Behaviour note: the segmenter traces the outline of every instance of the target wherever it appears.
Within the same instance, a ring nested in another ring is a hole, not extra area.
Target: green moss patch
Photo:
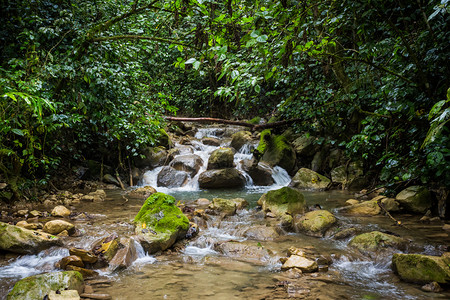
[[[434,281],[440,283],[450,283],[450,267],[447,265],[442,257],[432,256],[417,254],[393,254],[392,264],[394,269],[403,280],[412,282],[425,283]]]

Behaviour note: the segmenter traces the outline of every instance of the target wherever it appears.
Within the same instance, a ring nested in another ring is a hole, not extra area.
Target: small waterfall
[[[156,262],[156,258],[147,254],[144,249],[140,243],[133,239],[131,239],[131,242],[133,242],[137,253],[137,260],[133,262],[133,265],[138,266],[147,264],[151,264]]]
[[[201,142],[201,139],[207,137],[212,137],[219,138],[223,135],[225,130],[222,128],[199,128],[194,139],[191,140],[191,144],[192,152],[187,153],[185,148],[179,155],[183,155],[192,153],[202,158],[203,164],[198,172],[193,178],[189,178],[187,183],[183,186],[174,188],[160,187],[157,184],[157,178],[159,173],[163,167],[158,167],[145,173],[140,184],[144,186],[147,185],[155,187],[159,192],[168,193],[176,191],[187,192],[193,192],[200,191],[198,180],[199,175],[207,169],[208,160],[211,153],[219,147],[216,146],[206,145]],[[270,186],[255,186],[253,180],[250,175],[243,170],[242,161],[247,160],[251,160],[253,157],[253,151],[257,145],[256,143],[245,144],[234,154],[234,163],[236,167],[242,174],[245,178],[246,182],[245,188],[253,193],[256,192],[265,192],[265,191],[285,186],[289,183],[291,179],[288,173],[282,168],[278,166],[271,169],[274,184]],[[222,143],[221,147],[225,147],[229,146],[230,140],[225,138]],[[179,144],[175,144],[175,147],[182,146]]]
[[[59,261],[64,257],[69,255],[68,249],[62,248],[52,249],[47,250],[43,251],[36,255],[25,255],[18,258],[15,261],[8,265],[0,267],[0,278],[9,278],[13,277],[22,278],[38,274],[55,270],[55,263]]]

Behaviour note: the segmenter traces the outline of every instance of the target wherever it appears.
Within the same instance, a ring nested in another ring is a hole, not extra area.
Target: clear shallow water
[[[243,235],[246,229],[266,223],[257,210],[256,203],[263,193],[288,185],[290,177],[283,169],[276,167],[272,170],[275,183],[267,187],[254,186],[248,177],[246,187],[238,190],[200,190],[197,181],[198,174],[205,170],[208,156],[217,147],[207,146],[193,140],[193,152],[203,158],[204,163],[197,175],[190,179],[187,185],[179,188],[169,188],[157,187],[156,180],[160,168],[147,172],[141,184],[155,186],[158,191],[170,194],[188,205],[199,198],[244,198],[250,203],[249,208],[223,220],[216,216],[211,216],[197,238],[187,242],[179,253],[169,252],[154,256],[147,255],[139,246],[139,257],[128,270],[113,273],[107,269],[97,270],[101,275],[112,279],[112,286],[100,288],[96,292],[109,294],[115,299],[285,299],[289,298],[312,299],[443,299],[449,296],[421,292],[420,286],[400,282],[390,269],[390,256],[383,256],[374,260],[363,257],[347,247],[348,240],[338,241],[327,238],[314,238],[295,233],[286,233],[273,241],[257,241],[248,239]],[[79,237],[70,237],[66,240],[67,248],[72,246],[90,249],[97,240],[115,233],[121,236],[131,236],[135,233],[131,222],[145,200],[130,197],[125,201],[120,191],[108,191],[107,201],[99,203],[82,203],[71,209],[77,212],[85,212],[90,216],[72,221],[83,234]],[[417,222],[420,216],[402,216],[402,221],[409,229],[393,226],[389,218],[382,216],[368,218],[337,216],[343,227],[353,226],[362,231],[381,230],[392,232],[415,242],[417,252],[436,255],[441,252],[440,245],[450,244],[449,238],[436,238],[442,226],[424,226]],[[35,274],[56,270],[53,264],[68,254],[67,249],[55,248],[38,254],[15,257],[0,256],[0,298],[4,299],[14,283],[21,278]],[[327,273],[318,273],[294,279],[281,272],[279,258],[284,257],[290,246],[301,248],[313,247],[316,252],[334,257]],[[353,197],[351,193],[343,191],[313,192],[303,191],[308,207],[318,204],[324,209],[332,211],[342,206],[346,200]],[[230,240],[242,243],[250,247],[258,246],[270,253],[258,260],[224,255],[215,249],[216,244]],[[197,133],[196,138],[225,136],[224,129],[204,128]],[[241,160],[251,158],[252,145],[239,150],[235,156],[235,164],[239,168]],[[230,141],[225,139],[221,146],[227,146]]]

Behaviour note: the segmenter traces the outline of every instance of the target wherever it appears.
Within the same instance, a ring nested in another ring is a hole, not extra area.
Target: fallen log
[[[254,131],[260,131],[266,129],[284,126],[297,122],[302,120],[300,118],[294,119],[285,120],[276,122],[261,124],[254,125],[243,121],[236,121],[224,119],[216,118],[202,117],[198,118],[176,117],[171,117],[167,116],[164,118],[168,121],[192,122],[201,123],[213,123],[228,124],[247,127]]]

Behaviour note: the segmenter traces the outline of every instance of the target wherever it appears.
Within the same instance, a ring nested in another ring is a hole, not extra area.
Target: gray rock
[[[179,171],[171,167],[166,166],[162,168],[157,177],[157,182],[158,186],[167,187],[180,187],[186,184],[189,177],[187,172],[183,171]]]
[[[200,156],[193,154],[189,154],[187,155],[182,155],[178,156],[172,160],[169,166],[179,171],[184,171],[188,173],[192,177],[194,177],[200,169],[203,164],[203,161]]]
[[[252,135],[250,131],[240,131],[235,133],[231,136],[232,138],[230,145],[232,147],[238,151],[242,148],[243,145],[251,143],[252,139]]]
[[[72,223],[62,220],[53,220],[44,224],[43,231],[51,234],[56,235],[60,233],[66,229],[69,234],[73,234],[75,231],[75,227]]]
[[[200,174],[198,181],[200,188],[212,189],[221,188],[230,188],[243,187],[245,184],[245,179],[243,175],[237,170],[233,168],[227,168],[225,169],[220,169],[208,170]]]
[[[396,197],[396,199],[402,207],[411,212],[418,213],[425,213],[431,206],[431,195],[427,188],[420,186],[412,186],[405,189],[399,193]]]

